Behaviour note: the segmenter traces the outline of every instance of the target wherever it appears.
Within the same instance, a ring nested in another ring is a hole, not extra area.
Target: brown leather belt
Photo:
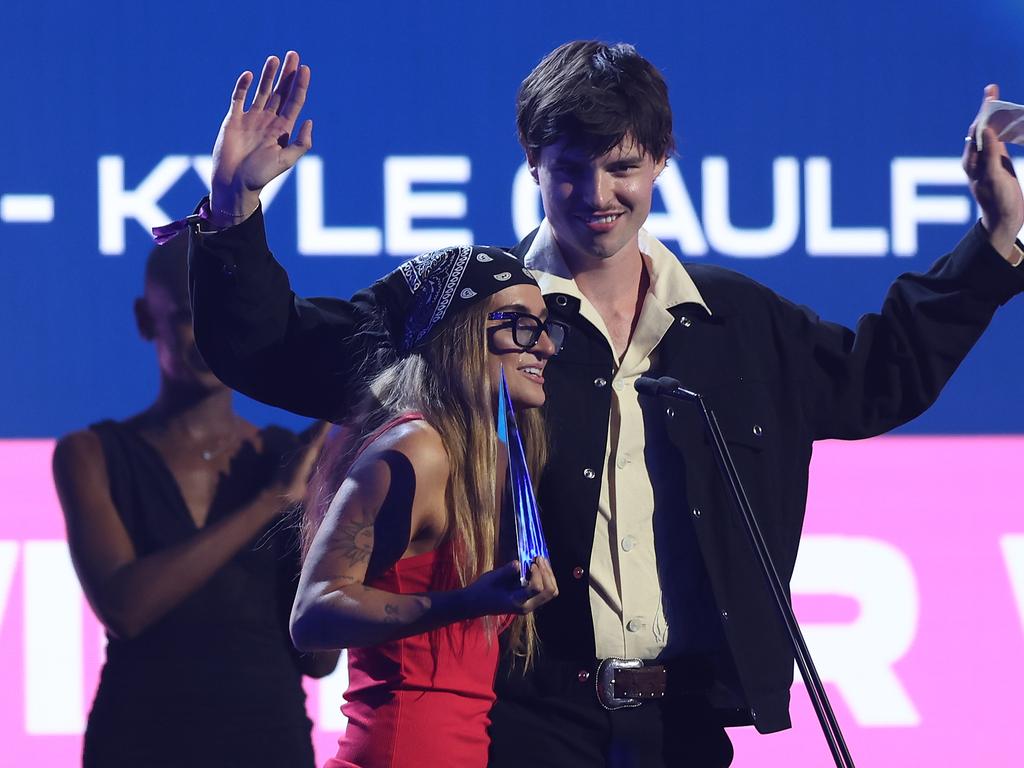
[[[637,707],[646,702],[661,699],[668,695],[685,695],[706,691],[711,681],[711,667],[706,657],[686,657],[669,661],[665,664],[636,659],[608,658],[600,661],[595,676],[595,686],[598,700],[605,709],[613,710],[630,707]]]
[[[636,669],[624,668],[617,671],[613,680],[613,693],[615,697],[647,700],[665,697],[666,692],[667,676],[667,668],[663,665],[649,665],[644,666]]]

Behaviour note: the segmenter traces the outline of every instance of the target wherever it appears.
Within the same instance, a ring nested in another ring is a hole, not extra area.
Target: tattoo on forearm
[[[401,620],[399,616],[399,606],[392,603],[385,603],[384,608],[385,613],[384,622],[386,623],[393,624],[400,623]]]

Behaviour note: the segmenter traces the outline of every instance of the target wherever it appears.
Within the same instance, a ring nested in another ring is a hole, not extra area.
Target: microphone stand
[[[680,382],[670,377],[640,377],[634,387],[642,394],[672,398],[697,404],[713,442],[716,460],[723,478],[740,513],[753,548],[773,597],[774,602],[787,632],[794,655],[837,768],[853,768],[853,762],[822,683],[804,640],[802,633],[751,507],[714,413],[707,404],[702,395],[683,388]]]

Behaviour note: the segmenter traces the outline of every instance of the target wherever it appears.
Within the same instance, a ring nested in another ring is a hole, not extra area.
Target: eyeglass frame
[[[553,355],[559,354],[564,347],[569,330],[568,325],[559,321],[549,319],[544,320],[530,313],[517,310],[501,310],[488,313],[487,320],[503,320],[507,321],[504,325],[496,326],[494,330],[508,328],[512,329],[512,341],[515,346],[525,351],[533,349],[539,342],[542,333],[546,333],[556,348]],[[528,318],[536,322],[536,328],[531,332],[533,337],[528,344],[522,344],[516,338],[519,318]],[[562,328],[562,338],[560,343],[556,345],[549,329],[552,325]]]

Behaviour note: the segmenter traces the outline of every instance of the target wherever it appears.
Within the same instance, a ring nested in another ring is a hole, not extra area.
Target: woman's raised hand
[[[211,224],[220,228],[240,223],[257,208],[260,192],[267,183],[293,166],[312,146],[312,121],[307,118],[295,132],[296,122],[305,101],[310,79],[310,68],[304,64],[300,66],[298,53],[289,50],[282,64],[276,56],[267,57],[252,101],[247,111],[244,106],[254,74],[247,70],[240,75],[234,88],[229,109],[221,125],[213,151],[213,170],[211,182]]]

